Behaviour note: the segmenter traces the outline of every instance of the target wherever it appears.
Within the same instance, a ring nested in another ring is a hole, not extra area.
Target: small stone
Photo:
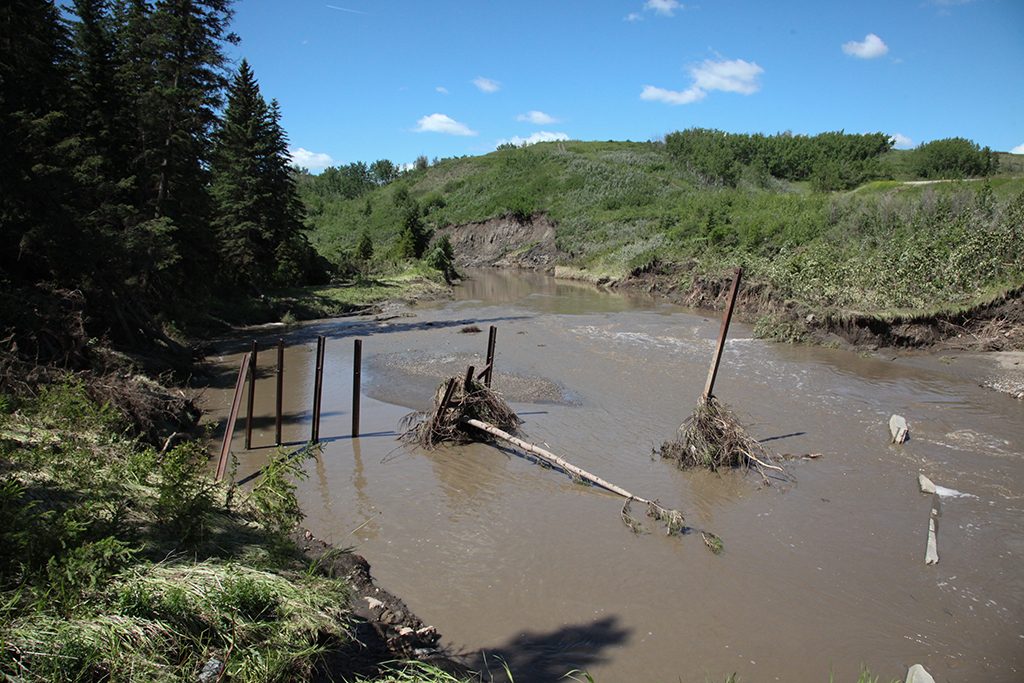
[[[304,534],[304,536],[307,541],[312,540],[313,540],[314,537],[311,531],[307,530],[306,530]]]
[[[416,633],[411,627],[403,626],[398,629],[398,635],[401,637],[408,637]]]
[[[218,680],[224,668],[224,664],[219,660],[214,658],[205,663],[197,678],[198,683],[213,683]]]
[[[930,494],[936,493],[936,488],[934,483],[928,478],[924,474],[919,474],[919,486],[921,493]]]
[[[365,599],[368,605],[369,609],[374,610],[384,607],[384,603],[380,600],[366,595]]]
[[[925,670],[923,666],[919,664],[914,664],[908,671],[905,683],[935,683],[934,678]]]

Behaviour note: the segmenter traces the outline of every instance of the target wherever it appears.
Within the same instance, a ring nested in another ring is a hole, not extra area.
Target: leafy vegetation
[[[822,314],[857,312],[885,317],[907,312],[936,312],[975,305],[1024,284],[1024,253],[1019,248],[1024,221],[1024,180],[999,175],[982,180],[915,185],[891,178],[915,179],[914,160],[920,150],[894,151],[880,136],[731,136],[706,130],[669,135],[672,144],[559,142],[503,149],[482,157],[442,160],[427,170],[408,173],[354,201],[326,202],[310,213],[313,243],[332,260],[352,250],[358,235],[371,235],[377,254],[399,244],[403,222],[398,207],[414,202],[431,208],[420,215],[428,229],[507,216],[520,221],[542,212],[556,224],[560,263],[579,277],[608,282],[651,271],[675,278],[682,289],[736,265],[746,266],[749,281],[782,307],[791,304]],[[888,177],[841,192],[816,192],[813,176],[821,171],[821,159]],[[710,172],[694,169],[693,155],[711,155],[696,165],[706,169],[716,164],[711,141],[720,138],[739,149],[722,168],[734,169],[735,184],[708,180]],[[804,326],[784,317],[762,321],[761,332],[789,340],[804,338]],[[788,165],[768,165],[766,149],[789,158]]]

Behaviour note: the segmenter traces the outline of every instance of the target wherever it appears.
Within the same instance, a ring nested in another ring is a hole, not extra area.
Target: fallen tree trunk
[[[502,440],[554,467],[558,468],[577,479],[589,482],[626,499],[621,512],[622,520],[635,532],[641,531],[641,524],[630,515],[630,503],[636,501],[646,505],[648,516],[665,523],[667,534],[682,533],[685,529],[685,519],[681,512],[666,508],[655,501],[638,496],[625,489],[589,472],[542,448],[518,438],[493,425],[474,418],[463,418],[461,422]],[[722,551],[723,545],[720,538],[711,532],[700,530],[701,537],[708,549],[717,554]]]
[[[463,422],[505,441],[576,477],[586,480],[600,487],[625,498],[649,505],[654,504],[653,501],[637,496],[626,490],[570,463],[556,455],[535,445],[522,440],[488,423],[476,419],[466,418]]]

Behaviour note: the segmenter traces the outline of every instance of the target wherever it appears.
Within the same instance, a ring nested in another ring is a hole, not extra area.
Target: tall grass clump
[[[247,495],[210,480],[205,450],[200,443],[186,441],[161,453],[127,435],[116,412],[91,400],[83,383],[72,380],[45,388],[38,398],[2,415],[0,428],[0,678],[22,681],[194,681],[204,668],[220,680],[257,681],[305,679],[312,674],[324,651],[349,641],[348,587],[345,582],[310,570],[286,537],[300,517],[292,481],[302,462],[283,452],[272,460],[267,476]]]

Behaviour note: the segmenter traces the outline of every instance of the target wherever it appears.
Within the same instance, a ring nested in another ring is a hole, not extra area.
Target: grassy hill
[[[865,314],[881,318],[963,310],[1024,286],[1024,180],[1020,175],[1016,155],[1000,155],[1004,172],[986,180],[938,181],[912,185],[913,151],[888,151],[872,161],[870,182],[841,192],[816,192],[814,182],[778,179],[756,164],[733,167],[733,186],[710,179],[661,143],[605,142],[557,142],[499,150],[486,155],[443,160],[349,199],[330,195],[307,179],[302,185],[315,245],[332,260],[344,259],[364,231],[374,239],[378,259],[384,258],[402,228],[402,213],[412,200],[420,206],[423,222],[433,229],[502,217],[523,222],[541,214],[556,225],[557,262],[589,278],[618,281],[643,273],[660,272],[676,279],[677,287],[722,274],[731,265],[745,265],[749,281],[770,290],[773,300],[813,311]]]

